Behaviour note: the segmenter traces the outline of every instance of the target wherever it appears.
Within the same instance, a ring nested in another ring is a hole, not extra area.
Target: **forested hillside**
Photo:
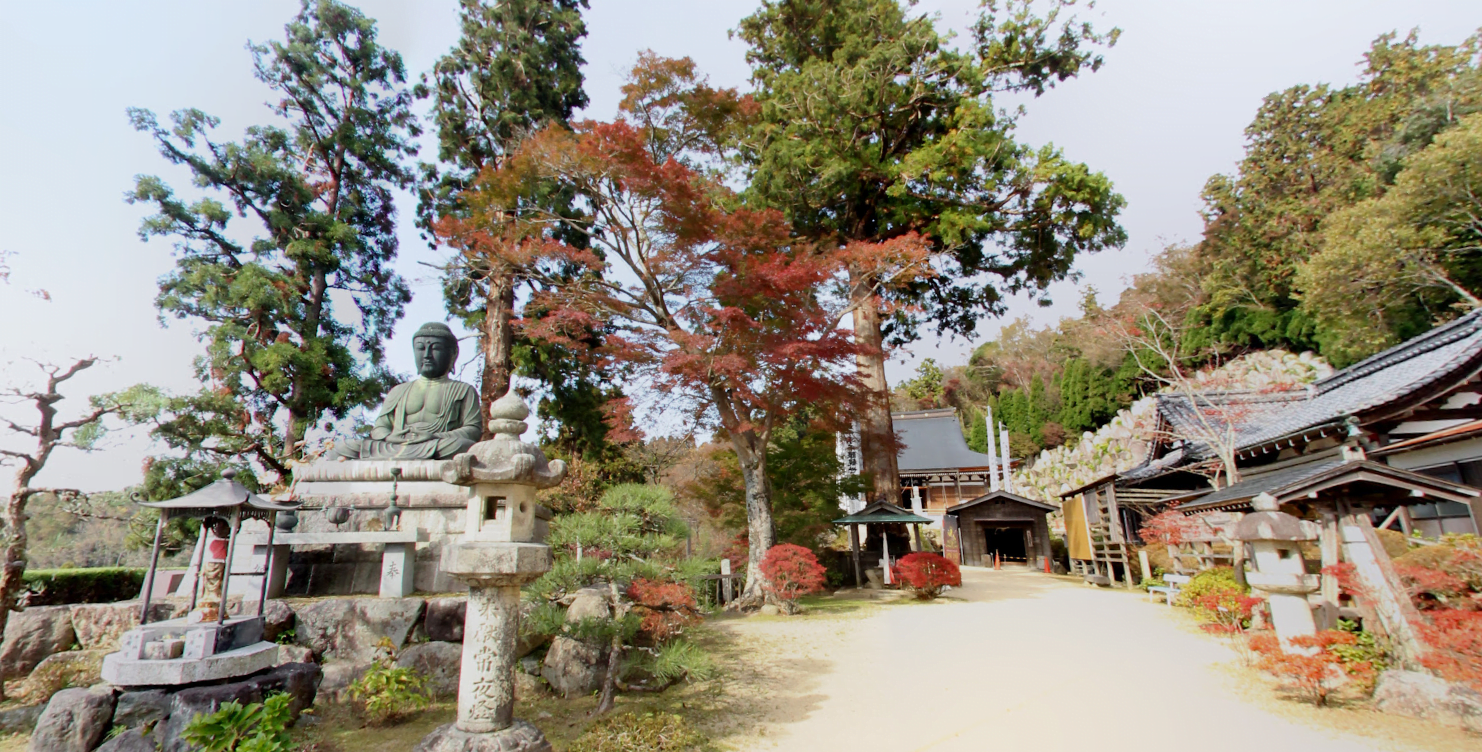
[[[930,360],[895,390],[895,409],[953,406],[959,410],[971,446],[985,448],[984,406],[1009,427],[1014,456],[1026,457],[1079,440],[1158,385],[1148,372],[1160,359],[1146,347],[1147,336],[1160,339],[1185,367],[1212,368],[1261,350],[1309,351],[1340,368],[1482,304],[1482,34],[1456,46],[1421,46],[1413,33],[1403,38],[1391,33],[1377,39],[1361,62],[1361,80],[1353,85],[1301,84],[1267,96],[1248,128],[1245,155],[1234,175],[1213,175],[1203,190],[1205,230],[1196,243],[1166,247],[1153,261],[1151,272],[1136,277],[1114,305],[1104,307],[1092,287],[1085,290],[1080,316],[1038,330],[1023,318],[1004,327],[998,338],[977,348],[966,365],[942,367]]]

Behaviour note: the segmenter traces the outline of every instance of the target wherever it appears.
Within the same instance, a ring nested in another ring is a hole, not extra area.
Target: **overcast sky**
[[[133,105],[160,113],[193,106],[222,118],[222,132],[234,138],[247,126],[267,120],[268,91],[252,77],[246,42],[280,38],[283,24],[298,10],[298,1],[0,0],[0,250],[10,252],[11,282],[0,291],[0,383],[23,383],[37,372],[21,358],[60,360],[91,354],[113,359],[74,381],[64,406],[81,407],[86,395],[144,381],[181,391],[193,388],[191,362],[201,349],[190,323],[174,321],[162,326],[153,307],[157,279],[173,264],[168,240],[139,241],[136,231],[145,209],[122,201],[136,174],[155,174],[184,189],[189,177],[164,163],[147,137],[130,129],[124,110]],[[974,342],[927,340],[899,354],[888,369],[893,383],[908,376],[922,357],[957,364],[974,345],[991,338],[1003,322],[1026,313],[1043,325],[1074,313],[1079,288],[1092,283],[1110,301],[1157,248],[1199,237],[1199,191],[1209,175],[1232,170],[1242,151],[1243,131],[1265,94],[1299,83],[1344,85],[1355,81],[1362,55],[1377,34],[1419,27],[1423,42],[1456,44],[1482,25],[1482,4],[1475,0],[1384,2],[1294,0],[1222,2],[1104,0],[1088,15],[1100,25],[1124,29],[1104,68],[1031,101],[1019,135],[1030,144],[1052,143],[1110,177],[1129,203],[1121,219],[1130,237],[1125,249],[1082,258],[1077,265],[1083,279],[1056,285],[1049,309],[1019,301],[1004,320],[984,320]],[[589,118],[613,115],[623,75],[641,49],[694,58],[716,85],[747,86],[744,46],[727,35],[756,3],[728,1],[592,0],[585,49]],[[357,5],[379,22],[381,43],[402,52],[410,75],[420,75],[456,40],[457,0],[365,0]],[[58,452],[41,482],[98,491],[138,482],[140,463],[152,448],[142,437],[122,435],[98,453]],[[410,374],[409,335],[423,321],[444,319],[438,284],[422,263],[438,261],[411,227],[411,199],[403,196],[400,270],[413,284],[414,299],[390,349],[393,369]],[[952,28],[964,28],[978,4],[973,0],[933,0],[918,5]]]

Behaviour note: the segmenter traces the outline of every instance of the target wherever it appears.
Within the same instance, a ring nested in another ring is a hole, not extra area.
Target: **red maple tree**
[[[810,549],[793,544],[783,543],[771,548],[763,558],[761,570],[765,578],[765,590],[780,601],[788,612],[794,610],[793,604],[799,597],[823,590],[826,581],[825,570]]]
[[[850,331],[840,326],[858,292],[841,287],[844,265],[862,260],[897,271],[893,283],[923,272],[927,246],[913,235],[881,243],[831,247],[797,242],[780,213],[746,207],[715,170],[727,129],[748,113],[751,103],[731,90],[712,89],[694,72],[693,63],[644,55],[625,88],[621,117],[613,122],[582,122],[570,131],[553,126],[533,135],[497,169],[484,173],[464,198],[470,212],[438,223],[439,237],[465,254],[507,260],[538,286],[529,303],[544,315],[519,321],[528,336],[580,349],[626,373],[654,404],[676,405],[729,440],[738,457],[745,486],[750,548],[747,585],[739,606],[758,606],[762,598],[761,561],[776,540],[765,454],[774,429],[805,408],[825,422],[864,397],[850,366],[861,350]],[[542,213],[530,194],[554,183],[574,191],[583,213],[575,217]]]
[[[942,588],[946,586],[960,587],[962,582],[960,570],[957,565],[939,554],[928,552],[914,552],[901,558],[894,570],[897,577],[911,587],[919,599],[932,599],[940,595]]]

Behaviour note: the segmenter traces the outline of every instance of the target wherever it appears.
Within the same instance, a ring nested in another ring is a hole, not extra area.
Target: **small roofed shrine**
[[[1048,571],[1051,555],[1051,550],[1047,515],[1057,510],[1054,506],[1001,490],[996,490],[946,509],[944,519],[944,555],[956,563],[975,566],[1013,565]]]
[[[243,522],[252,519],[265,520],[269,531],[269,550],[278,512],[293,512],[299,505],[272,501],[255,494],[235,480],[235,471],[227,470],[221,479],[182,498],[156,502],[141,501],[139,505],[158,510],[159,514],[145,585],[139,626],[121,636],[119,650],[104,657],[101,678],[117,686],[173,686],[246,676],[275,666],[278,656],[278,645],[264,640],[264,618],[267,578],[263,577],[255,612],[229,616],[225,597],[230,586],[231,568],[225,565],[233,558]],[[163,532],[170,519],[200,518],[208,541],[192,593],[188,612],[184,617],[149,622],[150,602],[157,570]]]
[[[908,527],[914,538],[914,550],[925,550],[920,526],[933,524],[933,520],[912,513],[901,507],[882,500],[871,503],[856,513],[834,520],[835,524],[848,526],[850,536],[851,552],[856,587],[862,587],[866,580],[861,563],[861,552],[878,557],[878,563],[867,570],[871,573],[880,571],[880,584],[892,584],[891,575],[892,558],[890,551],[892,537],[896,540],[897,551],[903,554],[911,550],[913,537],[906,532]],[[859,527],[864,526],[863,535]],[[878,547],[873,545],[878,540]]]

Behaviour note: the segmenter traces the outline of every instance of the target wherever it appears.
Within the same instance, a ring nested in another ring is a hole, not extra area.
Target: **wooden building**
[[[955,562],[971,566],[993,566],[995,557],[1005,565],[1025,566],[1038,570],[1043,569],[1051,554],[1047,515],[1055,510],[1054,506],[1000,490],[988,493],[947,508],[944,513],[944,554]]]
[[[903,493],[899,504],[917,514],[933,519],[933,528],[941,528],[944,514],[951,507],[979,497],[991,490],[990,472],[996,465],[993,457],[968,448],[955,409],[942,409],[893,413],[894,426],[902,441],[898,465]]]
[[[1127,584],[1137,527],[1146,516],[1171,507],[1205,521],[1212,534],[1204,546],[1180,552],[1179,569],[1200,569],[1215,564],[1240,564],[1243,549],[1223,533],[1248,510],[1255,495],[1268,494],[1290,504],[1291,513],[1323,522],[1332,537],[1339,525],[1392,527],[1429,536],[1479,531],[1482,500],[1472,489],[1482,481],[1482,312],[1473,312],[1299,389],[1280,392],[1232,391],[1158,395],[1158,437],[1144,464],[1065,494],[1067,534],[1075,567],[1090,577],[1122,578]],[[1214,448],[1198,440],[1212,418],[1230,431],[1241,481],[1220,490],[1208,482],[1219,462]],[[1336,593],[1336,583],[1324,577],[1324,594]],[[1314,569],[1338,553],[1325,550],[1324,562],[1312,562]]]

